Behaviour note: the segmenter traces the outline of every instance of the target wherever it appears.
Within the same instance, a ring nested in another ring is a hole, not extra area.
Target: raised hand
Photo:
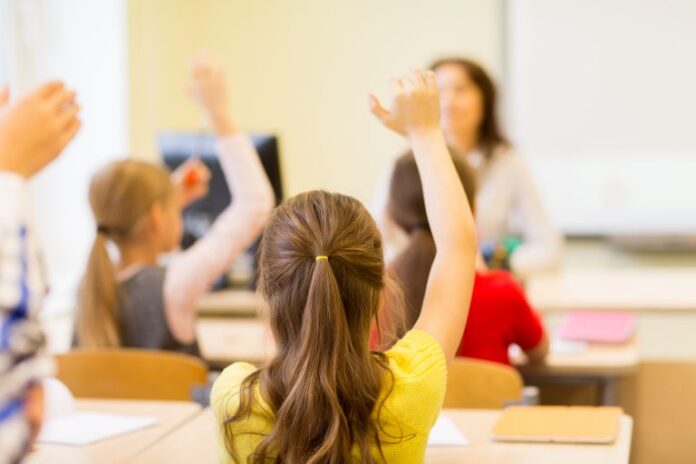
[[[81,125],[78,115],[80,108],[75,99],[75,92],[69,90],[60,82],[54,81],[44,84],[14,105],[8,105],[8,92],[6,88],[0,91],[0,171],[14,172],[26,178],[31,177],[56,158],[77,133]]]
[[[189,86],[189,93],[194,100],[201,108],[209,119],[215,131],[220,135],[230,134],[237,131],[237,127],[230,113],[227,86],[224,73],[221,66],[208,56],[200,55],[191,60],[191,82]]]
[[[211,174],[209,170],[203,162],[196,158],[191,158],[178,167],[172,174],[172,180],[180,191],[182,204],[185,207],[199,199],[204,198],[208,193]]]
[[[430,71],[425,72],[418,70],[414,70],[399,78],[392,78],[390,82],[392,96],[390,109],[385,109],[374,95],[369,95],[370,110],[384,126],[401,135],[407,136],[421,132],[438,131],[440,126],[439,103],[439,96],[434,73]]]

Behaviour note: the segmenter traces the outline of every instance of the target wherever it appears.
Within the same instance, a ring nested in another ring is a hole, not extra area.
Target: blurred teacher
[[[523,160],[513,149],[499,127],[496,111],[496,88],[491,78],[481,66],[470,60],[459,58],[450,58],[438,61],[431,66],[436,75],[441,97],[441,120],[448,144],[454,156],[463,156],[476,172],[478,191],[476,208],[480,247],[485,255],[497,254],[502,248],[508,254],[505,261],[512,271],[523,277],[535,272],[556,267],[560,261],[563,242],[561,235],[550,222],[532,178]],[[387,203],[389,178],[384,180],[375,202],[376,218],[383,232],[387,260],[394,258],[406,240],[406,234],[389,218]],[[371,98],[372,112],[379,117],[387,111]]]

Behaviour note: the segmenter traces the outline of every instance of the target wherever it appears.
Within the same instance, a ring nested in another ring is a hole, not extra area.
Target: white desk
[[[463,463],[490,464],[526,464],[583,464],[592,463],[615,464],[628,464],[632,430],[632,419],[625,415],[621,421],[621,429],[616,444],[608,445],[517,444],[495,443],[488,438],[500,411],[447,410],[443,412],[450,417],[469,440],[471,445],[464,447],[429,447],[426,452],[426,462],[434,464],[458,464]],[[137,464],[146,464],[211,463],[216,462],[216,426],[211,411],[208,409],[139,455],[133,462]]]
[[[640,359],[635,338],[624,344],[588,344],[586,351],[578,353],[556,353],[552,349],[543,363],[529,364],[522,353],[513,356],[512,361],[523,373],[553,376],[582,375],[599,376],[621,376],[633,374],[637,369]]]
[[[640,268],[589,269],[585,268],[569,269],[560,272],[531,277],[526,284],[526,290],[530,301],[535,308],[542,312],[577,310],[622,310],[635,312],[648,311],[696,311],[696,268],[652,267],[638,267]]]
[[[48,463],[91,464],[119,464],[129,462],[136,455],[155,443],[160,439],[200,413],[201,409],[198,404],[186,402],[117,400],[77,400],[77,408],[82,411],[102,412],[107,413],[140,415],[157,417],[159,421],[156,425],[89,445],[83,446],[75,446],[47,444],[38,444],[36,450],[30,454],[27,463],[32,464]]]
[[[621,310],[638,311],[661,310],[679,310],[696,311],[696,268],[649,267],[637,268],[586,268],[568,269],[554,273],[532,276],[526,283],[527,294],[534,307],[540,311],[595,310]],[[223,290],[206,293],[198,302],[198,313],[203,316],[224,317],[256,317],[264,310],[265,304],[261,296],[255,292],[246,290]]]
[[[560,384],[590,383],[597,384],[600,389],[600,405],[615,405],[618,401],[618,381],[622,378],[635,374],[639,366],[640,358],[637,344],[634,338],[627,343],[618,345],[588,344],[587,351],[575,354],[562,354],[551,351],[543,363],[533,364],[528,363],[523,353],[518,354],[510,359],[530,384]]]

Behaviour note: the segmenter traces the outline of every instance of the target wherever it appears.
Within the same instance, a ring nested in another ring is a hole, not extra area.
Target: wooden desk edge
[[[540,365],[514,365],[522,375],[529,376],[543,376],[547,377],[556,376],[591,377],[597,378],[612,377],[627,377],[635,374],[638,370],[640,362],[637,358],[635,361],[630,364],[615,367],[611,366],[551,366],[542,364]]]
[[[650,313],[657,313],[661,314],[668,313],[681,313],[696,312],[696,304],[674,305],[630,305],[608,304],[588,304],[584,305],[575,303],[568,303],[548,304],[538,303],[530,298],[530,303],[533,308],[542,314],[551,313],[584,312],[627,312],[639,314]]]

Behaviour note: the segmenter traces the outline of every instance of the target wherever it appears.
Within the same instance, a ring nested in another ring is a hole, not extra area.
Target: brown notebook
[[[492,434],[492,438],[497,441],[577,443],[589,443],[606,444],[613,443],[616,439],[619,431],[622,409],[618,407],[581,407],[549,406],[519,407],[507,407],[502,413],[495,425]]]

